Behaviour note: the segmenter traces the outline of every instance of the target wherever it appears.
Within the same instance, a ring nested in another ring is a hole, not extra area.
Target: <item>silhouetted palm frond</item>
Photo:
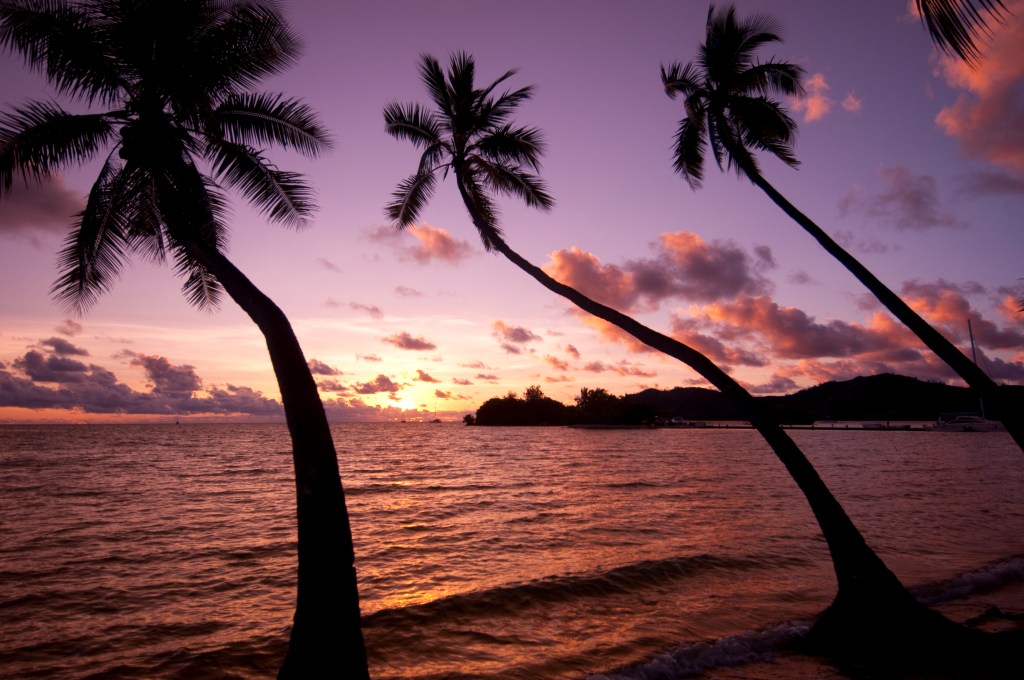
[[[970,64],[976,64],[981,56],[980,38],[987,31],[989,21],[1001,22],[1007,9],[1001,0],[915,0],[917,9],[934,42],[947,54],[954,55]]]

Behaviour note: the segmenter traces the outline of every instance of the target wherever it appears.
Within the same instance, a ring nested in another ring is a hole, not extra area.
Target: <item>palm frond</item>
[[[984,34],[989,32],[988,25],[989,20],[1002,23],[1004,13],[1009,12],[1002,0],[915,0],[917,9],[933,41],[946,53],[957,57],[970,64],[976,64],[981,56],[981,49],[978,43]]]
[[[678,94],[687,97],[703,88],[698,66],[689,61],[685,66],[675,62],[668,67],[661,66],[661,79],[667,96],[674,99]]]
[[[554,199],[548,194],[543,182],[538,176],[524,172],[515,167],[511,167],[503,163],[492,163],[482,157],[477,156],[470,158],[470,166],[487,186],[503,194],[522,199],[528,206],[548,210],[554,207]]]
[[[672,149],[673,166],[676,172],[682,176],[694,190],[699,189],[702,185],[704,174],[703,168],[707,145],[707,141],[702,117],[686,117],[680,121]]]
[[[771,96],[777,94],[783,94],[789,96],[800,96],[804,94],[802,79],[805,72],[803,68],[797,65],[786,62],[768,61],[751,67],[738,74],[736,78],[735,92],[747,95],[756,95]]]
[[[248,93],[228,96],[218,107],[214,113],[228,140],[235,143],[260,148],[276,145],[293,149],[307,156],[316,157],[333,147],[330,136],[311,107],[299,100],[276,94],[262,94]]]
[[[219,307],[223,289],[216,277],[190,255],[184,247],[176,247],[174,251],[175,267],[175,273],[185,279],[182,285],[182,292],[189,303],[202,310],[213,310]]]
[[[90,191],[85,208],[78,216],[58,255],[57,265],[59,277],[50,290],[54,299],[72,313],[83,314],[116,281],[130,247],[128,233],[136,213],[133,176],[109,158],[102,168]]]
[[[742,137],[742,144],[746,147],[770,152],[791,167],[799,166],[793,148],[796,138],[797,124],[778,103],[765,97],[736,97],[729,100],[729,114],[736,129],[740,130]]]
[[[297,227],[305,226],[307,219],[316,208],[312,191],[299,174],[279,170],[254,149],[245,145],[226,142],[220,142],[209,146],[207,155],[211,161],[214,175],[240,191],[244,197],[256,206],[263,215],[274,221]]]
[[[194,75],[206,74],[212,85],[217,85],[224,90],[253,89],[263,78],[278,74],[295,64],[302,49],[302,44],[297,34],[290,28],[278,8],[278,3],[266,0],[238,0],[227,3],[201,3],[205,9],[214,9],[214,17],[196,22],[205,29],[194,40],[194,51],[189,58],[194,64],[206,66]],[[171,6],[174,11],[179,11],[175,4]]]
[[[420,62],[418,68],[421,78],[438,110],[450,118],[453,114],[453,108],[446,79],[437,59],[427,53],[420,56]]]
[[[113,135],[115,127],[110,118],[102,114],[71,114],[54,104],[46,102],[30,102],[0,115],[0,195],[10,191],[14,174],[19,173],[27,180],[39,181],[51,175],[66,164],[80,164],[90,159]]]
[[[478,113],[483,126],[499,126],[505,124],[510,116],[518,107],[522,103],[532,97],[533,91],[533,86],[525,86],[517,90],[503,93],[495,99],[487,97],[481,98],[480,109]],[[494,87],[499,81],[495,81],[485,92]],[[506,76],[514,74],[516,71],[509,71]]]
[[[496,206],[480,182],[472,175],[464,175],[461,180],[464,191],[464,199],[468,210],[486,251],[490,252],[502,241],[502,233],[499,223],[499,214]]]
[[[400,229],[412,225],[418,218],[426,204],[432,196],[436,186],[437,179],[434,170],[425,172],[419,172],[402,181],[392,195],[393,200],[385,207],[385,212],[389,219]]]
[[[384,109],[385,129],[388,134],[398,139],[404,139],[409,141],[419,148],[435,145],[439,142],[441,134],[439,123],[434,114],[418,104],[410,104],[388,103]]]
[[[0,48],[21,55],[30,67],[40,72],[60,93],[93,101],[112,102],[123,87],[116,61],[102,40],[96,23],[96,8],[89,5],[74,4],[60,0],[6,0],[0,3]]]
[[[545,146],[542,133],[538,128],[528,127],[514,127],[506,125],[491,131],[486,135],[480,138],[471,148],[491,162],[506,164],[519,165],[526,165],[536,171],[540,171],[540,159],[544,152]]]

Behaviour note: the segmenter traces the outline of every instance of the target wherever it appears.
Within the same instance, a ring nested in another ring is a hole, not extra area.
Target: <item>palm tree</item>
[[[766,408],[725,372],[700,352],[588,297],[553,278],[511,249],[501,235],[493,193],[523,198],[528,205],[548,210],[554,204],[539,176],[528,171],[539,171],[543,142],[538,129],[512,125],[510,116],[531,95],[530,86],[497,94],[497,88],[516,72],[511,70],[483,89],[474,88],[475,64],[469,54],[453,54],[446,76],[435,57],[423,55],[418,68],[434,105],[432,110],[416,104],[388,104],[384,111],[387,132],[396,138],[408,140],[422,150],[417,171],[399,185],[385,212],[400,230],[414,223],[436,188],[438,177],[453,175],[469,215],[487,250],[499,252],[542,285],[587,312],[613,324],[649,346],[683,362],[740,405],[743,413],[771,447],[806,497],[829,548],[839,586],[835,601],[821,620],[815,636],[821,640],[856,639],[877,635],[875,642],[907,638],[894,633],[907,626],[946,633],[953,624],[918,604],[867,543],[805,456]]]
[[[82,313],[113,285],[127,258],[138,255],[161,263],[171,258],[189,302],[204,310],[215,307],[223,290],[250,316],[265,337],[279,387],[293,446],[298,518],[298,595],[289,648],[279,676],[369,678],[361,629],[352,540],[334,444],[319,393],[286,315],[225,257],[227,197],[220,187],[232,187],[273,221],[296,227],[304,225],[314,207],[312,192],[299,175],[279,169],[264,156],[264,148],[277,144],[314,157],[330,148],[330,140],[311,109],[299,100],[250,90],[263,78],[281,72],[296,60],[301,44],[270,0],[81,0],[3,0],[0,4],[0,47],[24,57],[28,66],[41,72],[59,93],[101,112],[72,113],[51,102],[29,102],[0,116],[0,196],[10,192],[17,174],[26,182],[43,182],[61,169],[99,157],[99,173],[59,255],[60,276],[51,293],[72,312]]]
[[[987,21],[982,12],[986,13],[989,19],[1000,21],[1006,8],[1002,0],[915,0],[917,10],[926,26],[934,42],[945,52],[958,57],[969,64],[977,64],[981,56],[981,51],[977,43],[980,34],[987,32]]]
[[[793,151],[796,123],[771,95],[796,95],[802,93],[802,68],[789,63],[773,61],[759,62],[753,56],[761,45],[781,41],[774,18],[758,14],[745,21],[738,19],[734,7],[716,12],[713,4],[709,10],[705,42],[698,47],[699,57],[683,66],[677,63],[661,69],[662,80],[668,97],[682,96],[686,112],[678,128],[673,149],[675,170],[696,190],[702,185],[705,156],[709,147],[717,163],[748,178],[874,294],[888,310],[964,380],[993,411],[1024,450],[1024,424],[1007,391],[917,313],[768,182],[760,172],[754,151],[768,152],[793,168],[800,164]]]

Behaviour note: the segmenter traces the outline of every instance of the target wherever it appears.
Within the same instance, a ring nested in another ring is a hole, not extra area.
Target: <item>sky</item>
[[[295,328],[332,420],[460,419],[487,399],[539,385],[546,395],[569,404],[584,386],[620,394],[706,384],[692,370],[583,315],[500,256],[484,250],[449,177],[422,214],[422,222],[399,233],[383,214],[392,190],[416,168],[417,151],[385,134],[381,109],[390,102],[427,102],[416,68],[422,53],[444,61],[459,49],[474,55],[481,85],[517,68],[509,87],[535,86],[534,97],[520,108],[516,121],[542,129],[547,145],[541,173],[557,205],[546,214],[502,199],[501,223],[510,246],[557,278],[708,355],[756,394],[785,394],[823,382],[886,372],[961,385],[959,380],[879,306],[863,287],[747,180],[719,171],[710,159],[703,188],[695,192],[672,170],[670,144],[684,110],[661,89],[660,66],[691,60],[704,36],[707,3],[676,0],[606,1],[380,0],[337,3],[291,0],[281,8],[306,45],[297,66],[264,83],[263,90],[302,98],[316,110],[335,141],[331,153],[312,160],[279,149],[269,155],[279,167],[304,173],[317,193],[318,210],[309,227],[299,232],[268,223],[235,196],[227,256],[284,310]],[[740,16],[768,11],[781,22],[783,40],[760,53],[804,68],[806,96],[783,102],[799,123],[798,170],[762,157],[764,177],[968,353],[968,320],[981,364],[999,382],[1024,383],[1024,315],[1016,310],[1024,291],[1024,130],[1024,0],[1009,1],[1005,22],[994,27],[975,70],[940,54],[905,0],[823,3],[812,0],[738,1]],[[195,419],[280,419],[279,395],[265,346],[256,326],[227,298],[213,314],[188,306],[172,268],[138,259],[126,268],[115,288],[82,316],[71,316],[50,297],[61,242],[96,173],[88,164],[39,187],[19,188],[0,204],[0,422]],[[0,108],[55,95],[15,56],[1,55]]]

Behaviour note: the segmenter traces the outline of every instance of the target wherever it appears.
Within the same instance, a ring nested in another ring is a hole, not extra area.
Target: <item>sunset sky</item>
[[[878,306],[862,287],[750,183],[709,165],[704,188],[695,192],[671,168],[670,147],[683,107],[662,92],[658,67],[691,60],[704,36],[707,3],[688,1],[393,0],[334,3],[291,0],[282,7],[307,46],[297,67],[264,85],[266,90],[302,97],[317,110],[336,141],[332,154],[311,161],[279,150],[271,155],[280,167],[304,172],[318,192],[319,210],[311,227],[298,233],[269,224],[236,200],[228,255],[291,318],[334,421],[441,415],[456,420],[488,398],[539,384],[547,395],[569,403],[582,387],[603,387],[614,393],[705,384],[693,371],[583,317],[501,257],[485,253],[450,180],[441,185],[421,224],[399,234],[382,213],[396,185],[416,168],[416,149],[385,134],[381,110],[388,102],[427,102],[416,68],[419,55],[473,54],[481,85],[516,67],[510,86],[535,85],[535,97],[521,108],[517,121],[543,129],[548,146],[542,173],[557,204],[549,214],[502,201],[502,224],[511,247],[561,280],[707,353],[757,394],[786,393],[825,381],[887,371],[959,384],[917,341]],[[762,52],[805,68],[807,97],[786,104],[800,123],[797,171],[764,157],[761,168],[769,181],[966,351],[970,318],[983,367],[999,382],[1024,382],[1024,315],[1016,311],[1024,290],[1024,0],[1008,2],[1009,16],[991,35],[984,60],[976,70],[939,55],[905,0],[833,3],[781,0],[737,3],[741,15],[770,10],[782,22],[784,42]],[[135,260],[114,290],[82,317],[70,317],[48,295],[62,239],[95,174],[93,165],[0,201],[0,421],[279,416],[278,393],[261,334],[228,297],[213,315],[188,306],[171,268]],[[4,107],[53,94],[14,56],[0,61],[0,98]]]

